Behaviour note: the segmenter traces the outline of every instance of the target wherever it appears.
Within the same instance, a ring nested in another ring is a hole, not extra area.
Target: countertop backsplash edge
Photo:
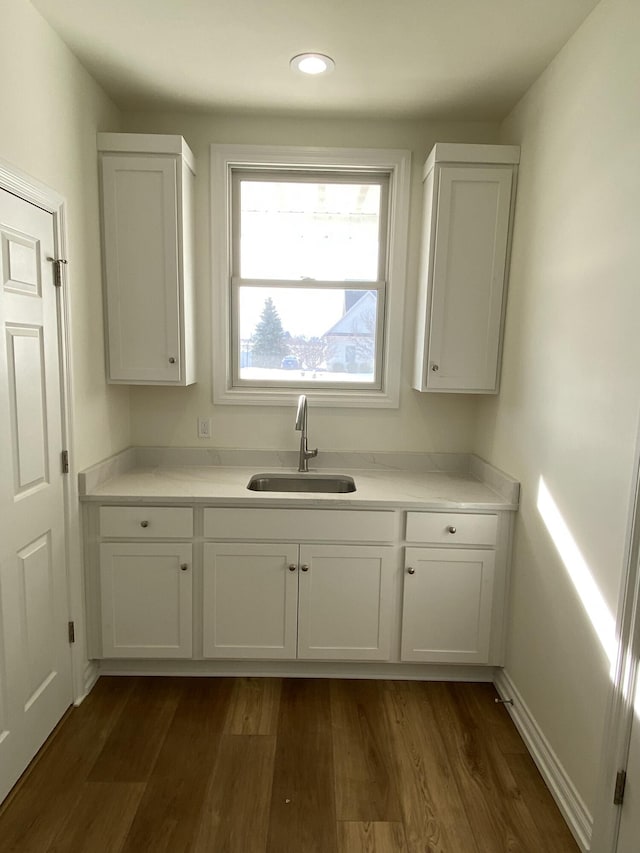
[[[155,447],[129,447],[123,451],[90,467],[78,475],[80,496],[85,498],[96,493],[110,480],[137,470],[150,472],[155,469],[188,468],[234,468],[251,469],[255,472],[296,468],[298,459],[297,451]],[[465,476],[485,485],[494,492],[507,504],[517,507],[519,499],[519,482],[479,457],[469,453],[432,453],[384,451],[376,452],[321,451],[319,457],[313,461],[312,470],[355,470],[365,471],[375,476],[375,472],[407,472],[413,475],[434,473]]]

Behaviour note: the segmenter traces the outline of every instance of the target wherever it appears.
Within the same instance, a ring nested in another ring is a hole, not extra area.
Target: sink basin
[[[356,486],[353,478],[348,475],[286,472],[288,473],[261,473],[253,475],[246,488],[253,491],[282,492],[330,493],[334,494],[356,492]]]

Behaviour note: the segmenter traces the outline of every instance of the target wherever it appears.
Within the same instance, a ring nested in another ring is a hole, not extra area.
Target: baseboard
[[[202,660],[104,659],[97,662],[100,675],[210,676],[294,677],[375,679],[488,682],[494,682],[496,669],[490,666],[405,664],[362,662],[219,660]]]
[[[93,661],[87,661],[82,676],[83,692],[74,702],[74,706],[79,706],[91,691],[100,676],[100,671],[97,662]]]
[[[494,681],[497,691],[503,699],[513,699],[513,703],[505,705],[569,827],[576,841],[584,853],[590,850],[593,827],[593,818],[565,770],[510,677],[505,670],[497,670]]]

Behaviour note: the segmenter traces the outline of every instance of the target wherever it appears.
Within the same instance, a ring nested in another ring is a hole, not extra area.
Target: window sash
[[[386,303],[387,285],[385,281],[369,282],[320,282],[316,281],[247,279],[232,276],[230,306],[232,387],[242,388],[317,389],[358,390],[381,391],[383,386],[385,344],[384,333],[386,326]],[[249,286],[267,289],[294,288],[299,291],[321,289],[352,290],[377,292],[376,310],[375,353],[374,359],[375,367],[373,382],[307,380],[298,376],[294,381],[258,379],[242,379],[240,375],[240,288]]]
[[[273,169],[252,167],[248,168],[231,168],[231,276],[240,276],[241,270],[241,182],[245,180],[279,183],[368,184],[380,187],[380,202],[378,214],[378,246],[377,279],[388,279],[387,263],[389,236],[389,197],[390,175],[389,171],[358,171],[353,169],[338,171],[330,169],[300,170],[293,168]]]
[[[388,172],[320,169],[308,170],[287,168],[281,169],[252,167],[231,169],[231,300],[230,307],[232,388],[306,388],[381,391],[384,371],[385,347],[384,335],[387,297],[386,268],[387,264],[389,190],[390,176]],[[242,232],[241,185],[243,181],[260,181],[277,183],[367,184],[381,188],[378,215],[378,256],[377,260],[378,280],[341,280],[241,278],[240,273],[241,267],[241,236]],[[374,364],[374,382],[305,380],[299,376],[295,380],[242,379],[240,375],[240,288],[249,287],[294,288],[299,291],[307,289],[319,290],[330,289],[376,291],[377,301]]]

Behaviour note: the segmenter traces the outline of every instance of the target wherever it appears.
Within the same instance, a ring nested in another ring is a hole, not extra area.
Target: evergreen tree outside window
[[[255,367],[274,368],[279,368],[283,358],[290,352],[286,342],[286,336],[279,316],[271,297],[265,300],[261,316],[251,340],[252,348],[252,363]]]

